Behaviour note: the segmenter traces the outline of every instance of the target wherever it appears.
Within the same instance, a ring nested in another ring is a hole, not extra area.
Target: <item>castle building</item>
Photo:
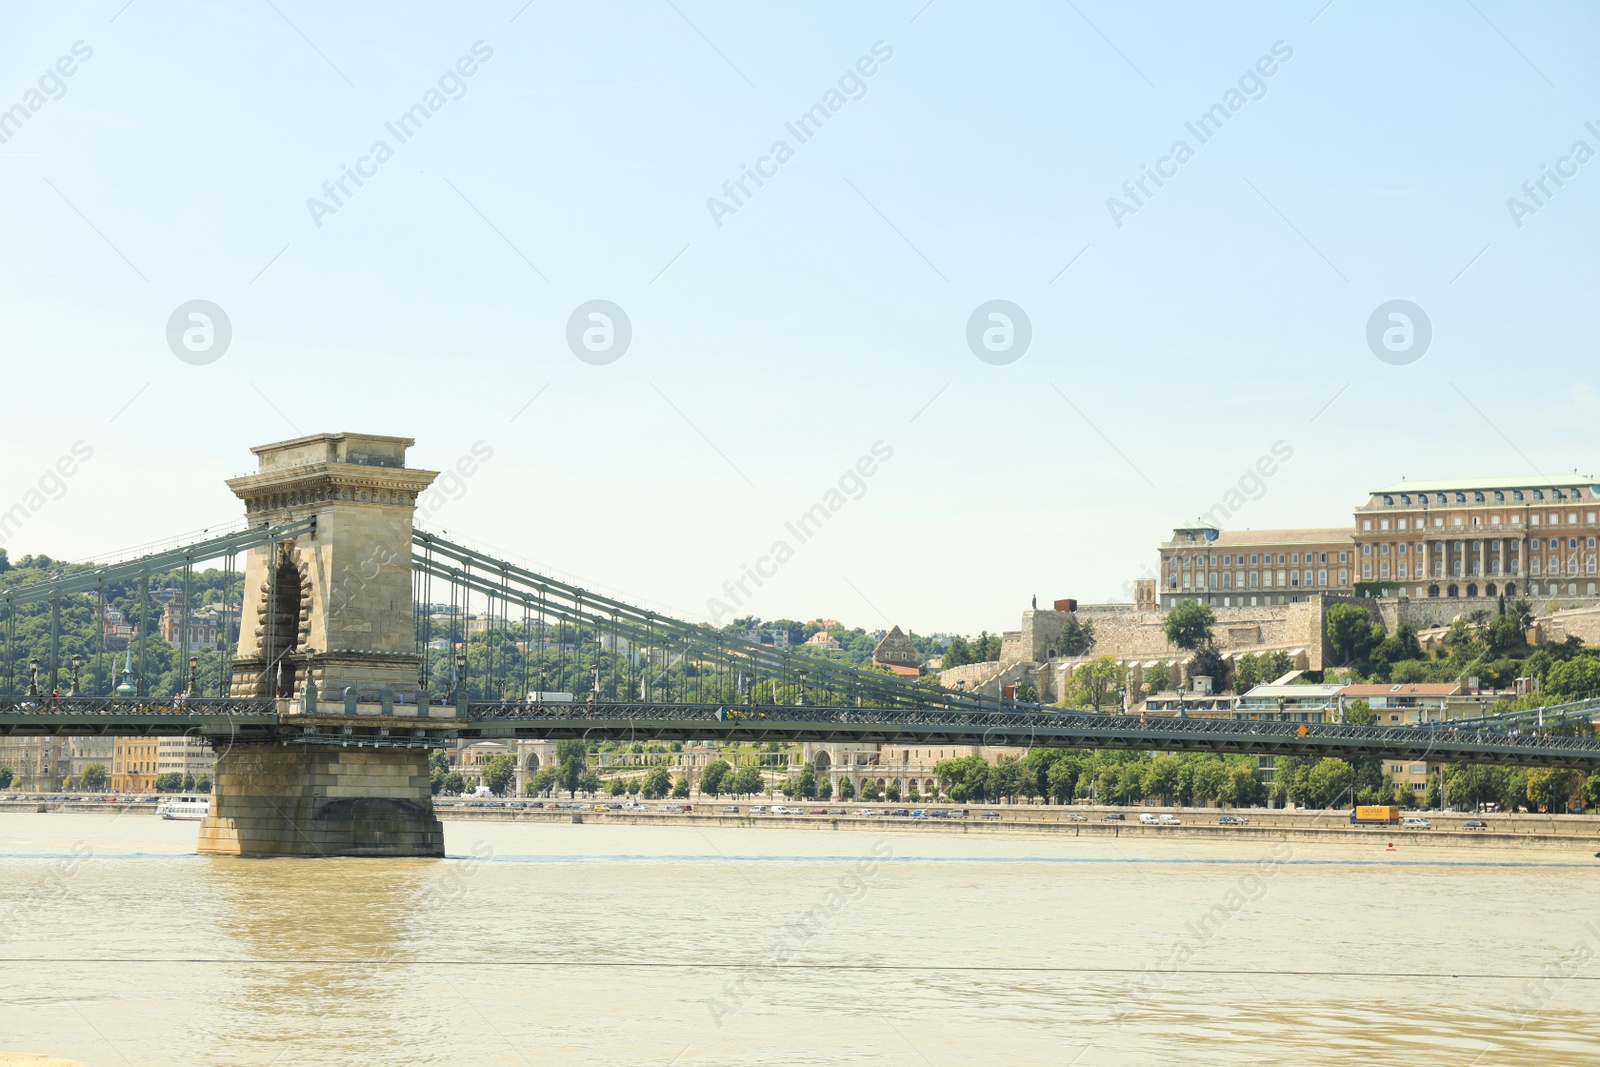
[[[1374,491],[1355,510],[1351,527],[1230,532],[1206,525],[1175,528],[1171,539],[1159,545],[1159,602],[1162,610],[1188,598],[1221,607],[1298,603],[1314,593],[1352,594],[1358,585],[1415,599],[1515,596],[1595,596],[1600,585],[1595,542],[1600,535],[1600,486],[1586,476],[1404,481]]]

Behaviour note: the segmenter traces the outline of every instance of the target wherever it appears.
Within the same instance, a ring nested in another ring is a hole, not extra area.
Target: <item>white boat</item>
[[[204,819],[209,814],[210,797],[206,795],[181,795],[164,799],[158,803],[156,811],[164,819],[175,820],[198,821]]]

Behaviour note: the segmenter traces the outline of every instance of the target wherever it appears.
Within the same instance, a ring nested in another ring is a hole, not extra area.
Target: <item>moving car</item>
[[[724,807],[720,810],[725,814],[739,814],[739,808],[735,805],[729,805]]]
[[[1245,818],[1229,814],[1221,814],[1218,819],[1219,825],[1244,825],[1247,821]]]
[[[1000,818],[1000,813],[996,811],[984,811],[981,817],[988,819],[996,819]]]
[[[1080,812],[1072,812],[1067,814],[1066,821],[1071,822],[1083,822],[1087,821],[1087,816]]]
[[[1154,825],[1158,824],[1158,819],[1155,813],[1139,813],[1138,818],[1139,824]]]
[[[1113,822],[1125,821],[1126,817],[1124,813],[1118,812],[1109,812],[1104,817],[1104,821]]]
[[[1488,830],[1488,824],[1482,820],[1470,820],[1462,825],[1462,830],[1479,831],[1484,831]]]
[[[1417,829],[1424,830],[1431,829],[1431,824],[1427,819],[1419,817],[1404,817],[1401,822],[1402,829]]]
[[[1164,826],[1173,826],[1182,825],[1182,821],[1175,815],[1168,813],[1161,813],[1158,818],[1159,823]]]

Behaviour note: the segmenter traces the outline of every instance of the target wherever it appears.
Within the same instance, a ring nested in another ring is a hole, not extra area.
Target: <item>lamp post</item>
[[[806,678],[807,672],[803,669],[798,670],[799,684],[799,691],[796,702],[797,707],[805,705],[805,694]]]
[[[189,697],[197,696],[198,676],[198,655],[192,653],[189,659],[189,667],[188,678],[184,694]]]
[[[80,671],[83,661],[83,657],[79,654],[74,653],[71,658],[71,684],[69,692],[69,697],[75,697],[79,696],[79,679]]]
[[[455,662],[455,694],[458,699],[466,690],[467,655],[464,651],[456,653]]]
[[[29,662],[29,683],[28,696],[37,698],[40,694],[38,686],[38,677],[40,668],[40,664],[38,658],[32,658]]]

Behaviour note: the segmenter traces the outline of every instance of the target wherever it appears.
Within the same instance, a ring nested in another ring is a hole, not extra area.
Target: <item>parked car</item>
[[[735,805],[728,805],[721,809],[722,813],[729,814],[738,814],[740,809]]]
[[[835,808],[830,810],[830,814],[835,815],[847,815],[848,813],[846,809],[842,808]]]
[[[1401,823],[1402,829],[1411,829],[1426,830],[1431,829],[1431,824],[1427,819],[1419,817],[1404,817]]]
[[[1164,826],[1173,826],[1182,825],[1182,821],[1175,815],[1168,813],[1163,813],[1158,816],[1158,822]]]
[[[1126,817],[1124,813],[1118,812],[1111,812],[1104,815],[1104,821],[1115,822],[1125,821]]]
[[[765,806],[757,805],[750,808],[748,813],[752,815],[759,815],[766,814],[767,810]]]
[[[860,809],[856,814],[863,817],[874,817],[879,815],[878,811],[874,809]]]
[[[1480,820],[1470,820],[1463,824],[1462,829],[1472,831],[1488,831],[1488,825],[1486,821]]]
[[[921,809],[911,811],[911,817],[915,819],[925,819],[929,817],[928,811]]]
[[[814,808],[809,811],[808,814],[815,815],[828,815],[828,809],[824,808]]]
[[[1067,814],[1066,821],[1073,822],[1083,822],[1087,821],[1086,817],[1083,813],[1077,812],[1072,812]]]
[[[1242,825],[1247,821],[1241,817],[1229,814],[1221,814],[1218,819],[1219,825]]]
[[[945,809],[934,809],[929,812],[930,816],[934,818],[950,818],[950,812]]]
[[[899,808],[893,810],[890,814],[894,816],[908,816],[911,814],[909,809]]]
[[[1159,821],[1155,813],[1140,813],[1138,816],[1139,823],[1149,825],[1157,825]]]

